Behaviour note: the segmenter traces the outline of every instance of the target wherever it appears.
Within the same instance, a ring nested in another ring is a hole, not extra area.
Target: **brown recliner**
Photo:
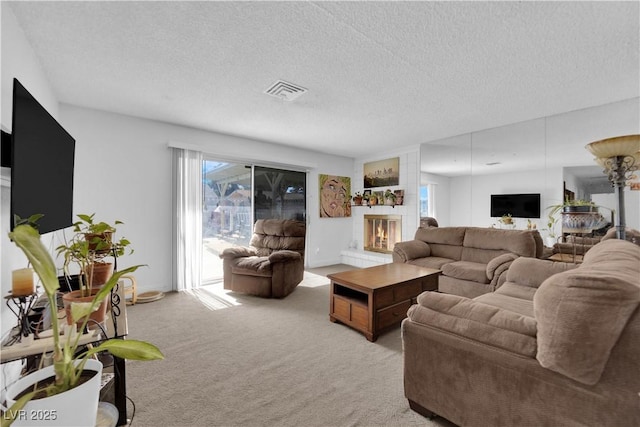
[[[265,219],[256,221],[250,247],[234,247],[225,249],[219,257],[223,259],[224,289],[262,297],[282,298],[290,294],[303,279],[304,270],[305,222],[291,220]]]

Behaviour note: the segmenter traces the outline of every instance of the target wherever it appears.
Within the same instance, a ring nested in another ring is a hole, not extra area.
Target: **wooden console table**
[[[326,276],[331,280],[330,295],[330,322],[340,322],[362,332],[369,341],[375,341],[381,332],[398,324],[406,317],[407,311],[420,293],[430,290],[437,290],[440,270],[428,268],[402,263],[392,263],[368,268],[351,270]]]

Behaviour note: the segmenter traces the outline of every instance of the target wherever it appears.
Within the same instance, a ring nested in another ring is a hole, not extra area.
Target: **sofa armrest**
[[[512,253],[505,253],[489,261],[487,265],[486,270],[487,278],[491,280],[491,284],[495,287],[498,283],[499,278],[507,271],[515,259],[519,258],[519,255]]]
[[[502,349],[528,357],[535,357],[537,349],[536,335],[537,329],[535,320],[517,313],[486,304],[456,295],[433,292],[424,292],[418,296],[418,304],[411,306],[408,312],[409,321],[440,330],[471,340]]]
[[[514,260],[507,272],[506,278],[508,282],[512,282],[519,285],[537,288],[548,278],[558,273],[576,268],[578,266],[572,263],[556,262],[527,257],[520,257]]]
[[[430,246],[426,242],[419,240],[412,240],[397,243],[395,244],[392,256],[393,262],[407,262],[413,259],[421,258],[430,256]]]
[[[271,253],[268,257],[270,263],[285,262],[290,262],[299,260],[303,259],[299,252],[288,250],[279,250]]]
[[[231,259],[243,257],[256,256],[257,252],[255,248],[251,247],[231,247],[223,250],[223,252],[218,256],[223,259]]]

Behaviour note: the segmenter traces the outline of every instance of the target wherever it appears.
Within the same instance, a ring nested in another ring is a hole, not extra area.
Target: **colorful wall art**
[[[321,218],[351,217],[351,205],[350,201],[351,187],[351,178],[324,174],[319,174],[320,213]]]

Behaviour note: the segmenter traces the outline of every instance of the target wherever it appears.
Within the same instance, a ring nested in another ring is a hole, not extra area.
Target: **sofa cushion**
[[[485,284],[489,282],[486,272],[486,266],[485,264],[466,261],[455,261],[442,266],[442,271],[444,275],[459,279],[472,281]]]
[[[466,338],[510,351],[528,357],[534,357],[536,350],[536,325],[534,319],[478,302],[464,297],[434,292],[424,292],[418,296],[418,304],[412,306],[408,312],[408,317],[413,322],[444,330]]]
[[[541,365],[582,383],[592,385],[598,382],[603,372],[611,351],[629,319],[640,303],[640,248],[627,241],[615,240],[606,240],[594,246],[585,256],[583,264],[576,269],[554,275],[543,282],[534,298],[534,311],[538,324],[538,351],[537,358]]]
[[[526,230],[503,230],[491,228],[468,227],[465,234],[463,246],[470,248],[501,250],[515,253],[521,256],[536,257],[537,249],[535,240],[531,232]]]
[[[462,251],[461,253],[460,260],[480,263],[487,264],[492,260],[502,255],[510,252],[502,250],[479,248],[462,247]]]
[[[409,261],[410,264],[416,265],[421,267],[432,268],[441,270],[443,266],[452,262],[455,262],[455,260],[448,258],[429,256],[430,257],[419,258]]]
[[[473,299],[479,302],[513,312],[534,319],[533,303],[531,299],[519,298],[522,296],[526,296],[526,291],[516,297],[512,295],[517,292],[507,293],[500,293],[496,292],[486,293]],[[500,289],[506,285],[508,286],[508,284],[504,284]]]
[[[293,250],[304,256],[305,238],[305,223],[301,221],[272,219],[262,219],[255,222],[253,235],[250,242],[250,246],[255,247],[257,252],[258,256],[266,256],[275,251],[284,249]]]
[[[555,274],[576,268],[577,264],[561,262],[555,262],[528,257],[521,257],[513,261],[507,272],[506,282],[512,282],[522,286],[526,286],[534,288],[538,288],[545,280]]]
[[[415,239],[424,241],[430,243],[458,246],[462,246],[466,229],[468,227],[445,227],[443,228],[430,227],[426,228],[418,228],[415,234]]]
[[[231,269],[234,274],[257,276],[270,277],[272,274],[271,264],[268,257],[249,256],[235,259]]]

